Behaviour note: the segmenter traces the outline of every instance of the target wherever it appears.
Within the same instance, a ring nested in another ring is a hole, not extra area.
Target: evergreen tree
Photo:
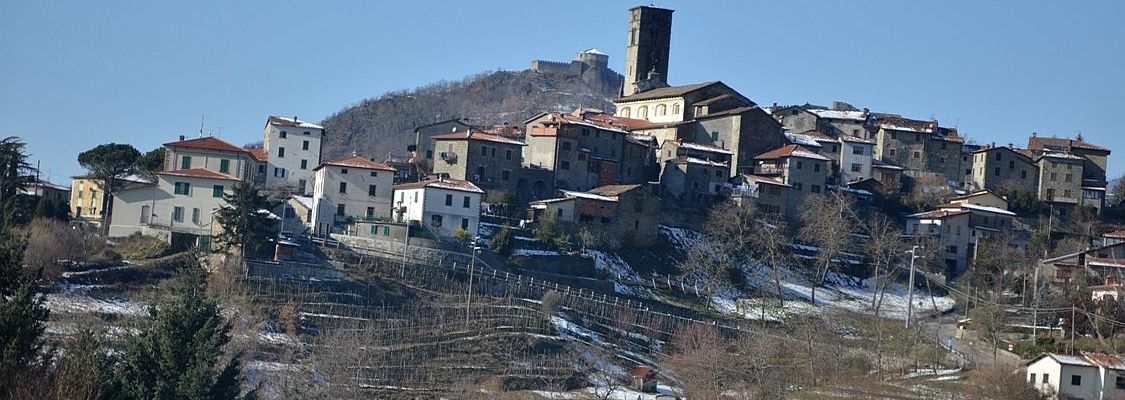
[[[266,198],[255,188],[248,184],[240,183],[235,185],[231,193],[224,196],[224,201],[228,204],[218,210],[215,218],[222,228],[222,232],[216,236],[215,241],[228,251],[232,248],[239,248],[242,256],[253,256],[261,254],[268,249],[270,239],[276,237],[279,227],[279,221],[274,220],[268,212],[269,204]]]
[[[141,156],[140,152],[128,144],[109,143],[99,145],[78,155],[79,164],[90,171],[91,175],[100,180],[103,192],[102,203],[100,207],[102,214],[102,230],[108,230],[108,222],[111,218],[112,208],[112,198],[120,188],[121,178],[135,172],[136,162]]]
[[[156,173],[162,171],[165,158],[165,147],[159,147],[146,153],[136,160],[136,164],[135,169],[138,174],[148,180],[154,182],[156,179]]]
[[[44,345],[43,334],[49,311],[44,305],[45,299],[37,293],[35,282],[36,274],[27,274],[22,265],[25,242],[12,233],[11,208],[15,202],[13,198],[0,196],[0,206],[6,210],[5,217],[0,223],[0,396],[9,394],[16,384],[41,370],[40,359]],[[5,168],[0,177],[0,191],[7,193],[19,193],[27,182],[19,178],[20,171],[18,167],[13,169]],[[22,164],[23,153],[0,155],[7,162],[15,162],[6,166]],[[9,142],[4,140],[0,146],[6,146]],[[21,144],[17,149],[23,149]]]
[[[149,328],[126,340],[114,373],[114,386],[122,399],[230,399],[238,397],[240,368],[237,356],[223,367],[219,368],[223,346],[230,341],[230,325],[222,318],[217,302],[206,295],[206,272],[197,262],[185,269],[183,278],[173,287],[173,297],[150,309],[147,324]]]
[[[0,229],[17,225],[25,224],[30,218],[30,211],[34,205],[30,197],[23,192],[31,182],[33,169],[27,161],[27,156],[25,152],[25,144],[18,137],[8,137],[0,140]]]

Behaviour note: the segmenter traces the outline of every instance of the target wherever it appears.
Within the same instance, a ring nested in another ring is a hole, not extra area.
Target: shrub
[[[108,248],[104,248],[98,253],[93,255],[88,258],[88,262],[101,265],[108,264],[113,264],[118,262],[122,259],[121,255],[112,249]]]
[[[506,223],[492,238],[490,245],[490,249],[495,252],[502,255],[510,255],[512,251],[511,235],[512,236],[510,225],[509,227]]]
[[[34,268],[42,268],[48,276],[56,276],[59,271],[56,267],[59,260],[70,260],[83,261],[87,258],[80,235],[66,223],[54,219],[38,218],[31,222],[27,229],[27,246],[22,259],[24,264]]]
[[[155,237],[142,235],[138,232],[128,237],[120,240],[117,246],[118,251],[124,259],[135,260],[141,260],[159,257],[165,254],[168,249],[168,244],[164,241]]]
[[[468,243],[472,238],[470,232],[464,229],[458,228],[454,233],[454,239],[460,244],[464,245]]]
[[[559,292],[551,290],[544,293],[541,299],[541,310],[545,315],[550,316],[554,315],[558,311],[562,304],[563,298]]]

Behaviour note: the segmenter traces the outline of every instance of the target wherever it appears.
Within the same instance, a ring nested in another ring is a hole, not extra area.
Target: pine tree
[[[115,388],[124,399],[230,399],[238,397],[240,368],[237,356],[224,367],[219,368],[223,346],[230,341],[230,325],[222,317],[217,303],[206,295],[206,272],[196,261],[193,266],[187,268],[181,280],[173,289],[173,297],[150,309],[147,321],[149,327],[126,341],[114,374]]]
[[[23,192],[31,182],[33,169],[27,161],[27,156],[24,150],[26,145],[18,137],[8,137],[0,140],[0,229],[17,225],[22,225],[29,221],[30,215],[29,211],[34,205],[28,195]]]
[[[232,193],[224,195],[224,201],[228,204],[217,211],[215,219],[222,226],[222,231],[214,240],[225,249],[239,248],[244,256],[251,256],[258,255],[267,249],[271,238],[276,237],[279,228],[278,221],[272,219],[271,214],[266,211],[269,207],[267,199],[255,188],[249,184],[241,183],[234,186]]]

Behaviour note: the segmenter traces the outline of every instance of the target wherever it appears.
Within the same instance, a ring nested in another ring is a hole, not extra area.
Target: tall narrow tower
[[[651,7],[640,6],[630,9],[630,15],[625,72],[625,81],[622,90],[622,96],[628,96],[643,90],[643,87],[666,86],[667,79],[672,18],[673,10]],[[642,83],[649,80],[650,76],[663,85],[643,85]]]

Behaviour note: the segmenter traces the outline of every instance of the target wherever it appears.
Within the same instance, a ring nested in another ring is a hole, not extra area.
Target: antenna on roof
[[[201,114],[201,122],[199,130],[199,137],[203,137],[204,123],[204,115]]]

